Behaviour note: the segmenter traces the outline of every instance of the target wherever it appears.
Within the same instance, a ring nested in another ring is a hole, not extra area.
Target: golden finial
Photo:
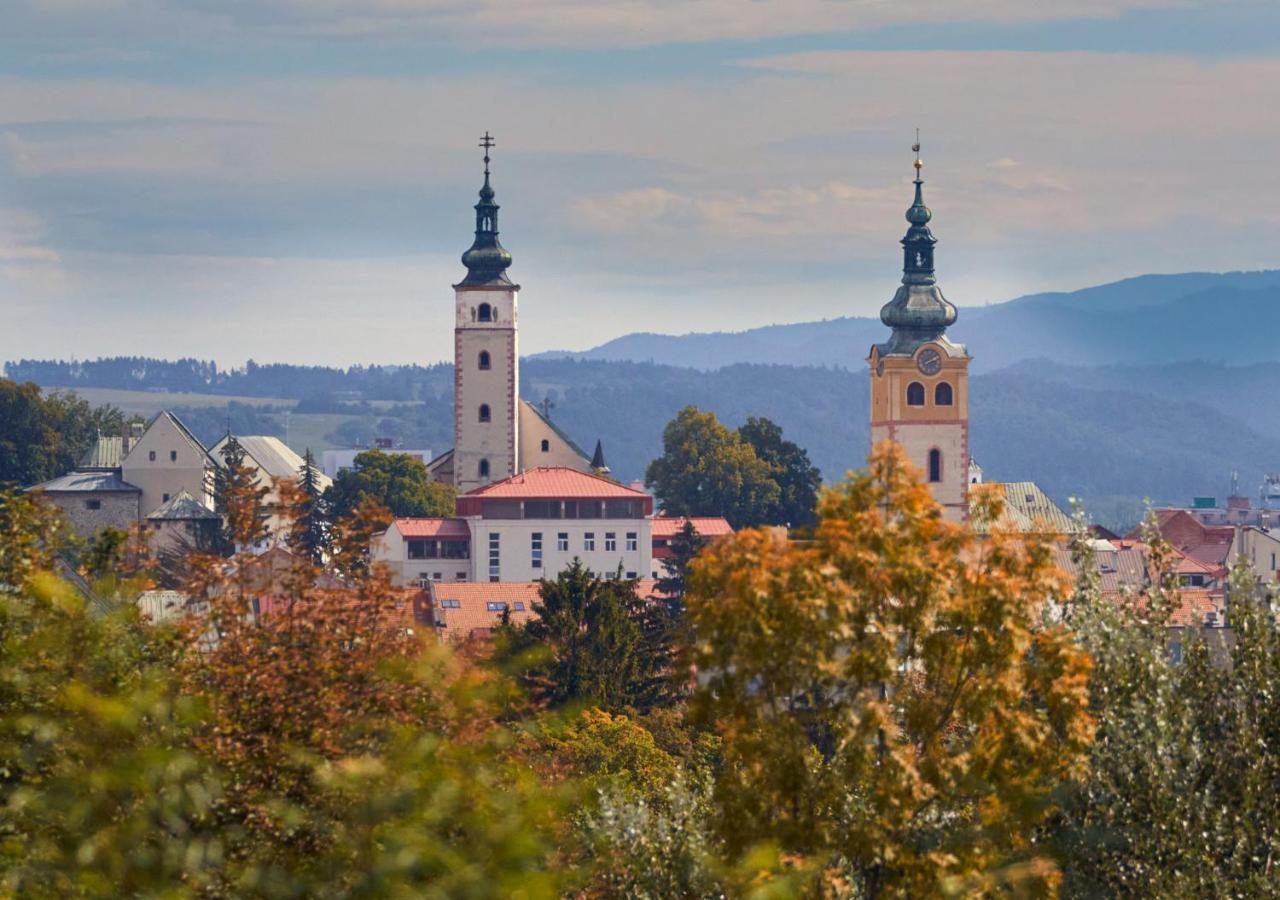
[[[915,154],[915,159],[913,165],[916,170],[916,175],[918,181],[920,179],[921,171],[923,164],[920,154],[921,146],[919,134],[919,130],[917,127],[916,132],[916,142],[912,145],[912,149]]]

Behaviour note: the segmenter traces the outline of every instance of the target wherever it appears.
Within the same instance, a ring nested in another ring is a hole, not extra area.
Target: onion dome
[[[475,237],[472,246],[460,257],[468,271],[467,275],[456,287],[501,286],[514,286],[505,273],[512,261],[511,254],[498,242],[498,215],[499,205],[494,202],[495,193],[490,183],[490,161],[489,150],[495,145],[492,138],[487,132],[479,145],[485,150],[484,161],[484,181],[479,193],[480,201],[475,205],[476,217]]]
[[[891,301],[881,309],[880,316],[882,322],[894,330],[888,343],[882,346],[882,353],[910,354],[923,343],[941,338],[947,327],[955,322],[957,315],[956,307],[946,300],[936,282],[933,254],[937,241],[928,226],[933,214],[923,201],[921,170],[924,164],[919,157],[919,143],[912,147],[917,154],[914,164],[916,171],[914,201],[904,216],[911,225],[901,242],[904,249],[904,262],[902,284]]]

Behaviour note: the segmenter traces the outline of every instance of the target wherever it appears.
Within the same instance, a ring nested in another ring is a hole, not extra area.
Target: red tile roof
[[[490,610],[489,603],[503,603],[511,608],[511,621],[517,625],[532,619],[534,603],[540,600],[541,582],[432,582],[427,590],[428,596],[429,615],[443,637],[452,640],[464,640],[470,637],[487,637],[502,620],[502,609]],[[656,596],[656,582],[652,579],[642,579],[637,584],[637,596],[648,601]],[[446,601],[459,603],[457,607],[445,606]],[[523,609],[515,609],[515,603],[523,603]]]
[[[1220,625],[1223,619],[1224,596],[1221,591],[1183,588],[1179,591],[1181,603],[1178,609],[1172,612],[1168,621],[1168,626],[1199,626],[1204,624],[1209,613],[1216,613],[1216,619]]]
[[[454,518],[397,518],[394,523],[404,538],[443,537],[455,537],[470,538],[469,528],[465,520]]]
[[[708,538],[721,536],[733,533],[733,529],[723,517],[655,517],[652,521],[652,535],[654,539],[673,537],[682,530],[686,522],[692,522],[694,529],[700,536]]]
[[[649,495],[602,477],[582,472],[566,467],[538,467],[469,492],[462,497],[481,497],[487,499],[561,499],[565,498],[600,499],[645,499]]]

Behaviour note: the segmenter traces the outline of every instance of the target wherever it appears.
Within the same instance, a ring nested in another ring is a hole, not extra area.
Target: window
[[[542,568],[543,556],[542,533],[536,532],[531,534],[531,566],[536,569]]]
[[[952,386],[947,382],[939,382],[935,388],[935,405],[942,406],[951,406],[953,403],[953,393]]]
[[[455,580],[461,581],[465,580],[467,576],[467,572],[455,572]]]
[[[478,413],[478,421],[482,423],[487,423],[491,421],[491,414],[489,404],[481,404]]]
[[[488,322],[493,320],[492,309],[488,303],[481,303],[477,310],[478,320],[482,322]]]
[[[595,537],[594,532],[586,532],[584,535],[584,551],[595,551]]]
[[[911,382],[907,388],[907,405],[912,406],[924,406],[925,402],[925,395],[924,386],[918,382]]]
[[[636,551],[638,548],[638,534],[635,532],[628,532],[626,535],[626,551]]]
[[[157,457],[154,450],[149,452],[148,457],[149,461],[155,461]]]
[[[501,612],[506,610],[506,602],[490,601],[486,603],[486,609],[491,612]]]
[[[607,532],[605,535],[605,548],[606,552],[615,552],[617,546],[616,533],[612,532]]]
[[[644,516],[643,501],[629,500],[610,500],[605,502],[605,518],[640,518]]]
[[[427,588],[430,584],[430,580],[428,577],[428,573],[420,573],[420,577],[418,578],[416,583],[419,588]]]
[[[479,463],[478,471],[481,478],[488,478],[490,474],[490,470],[489,461],[486,459],[482,459]]]
[[[561,516],[560,501],[532,501],[524,500],[523,519],[559,519]]]
[[[557,533],[557,551],[566,552],[569,550],[569,538],[568,533]]]
[[[521,519],[521,503],[517,500],[491,500],[482,502],[482,516],[487,519]]]
[[[1183,656],[1183,649],[1180,642],[1174,642],[1169,645],[1170,659],[1171,664],[1176,665],[1182,664]]]
[[[636,573],[633,571],[629,571],[625,573],[625,578],[628,580],[636,580]]]
[[[500,533],[489,533],[489,577],[490,581],[498,581],[500,576]]]
[[[442,572],[434,572],[432,578],[436,581],[442,581]]]
[[[169,453],[171,462],[176,462],[178,457],[177,450],[173,450]]]
[[[448,608],[455,609],[460,608],[461,605],[459,600],[455,599],[445,599],[440,602],[440,606],[443,608]]]
[[[97,499],[90,499],[85,502],[86,508],[90,510],[97,510],[101,509],[101,501]]]
[[[478,368],[481,370],[489,370],[491,367],[491,358],[488,351],[480,351],[478,358]]]
[[[525,604],[521,601],[516,601],[513,605],[513,610],[519,612],[525,611]]]
[[[541,452],[549,452],[550,446],[548,439],[542,439],[540,445]]]
[[[936,449],[929,450],[928,463],[928,468],[929,482],[934,483],[942,482],[942,456],[940,450]]]
[[[170,499],[170,494],[166,493],[165,493],[163,494],[162,495],[162,502],[168,502]]]

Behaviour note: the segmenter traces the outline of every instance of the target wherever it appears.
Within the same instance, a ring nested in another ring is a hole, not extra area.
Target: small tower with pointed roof
[[[914,146],[915,199],[905,215],[910,227],[901,242],[904,249],[903,281],[892,299],[881,309],[880,320],[892,330],[888,340],[872,347],[869,357],[871,397],[871,445],[887,440],[897,441],[925,476],[936,499],[943,505],[945,518],[963,522],[968,512],[968,353],[964,346],[952,342],[945,332],[957,319],[957,311],[938,287],[934,263],[935,238],[928,226],[933,214],[924,202],[919,139]]]
[[[473,245],[461,256],[468,273],[455,287],[455,440],[452,463],[454,485],[463,492],[512,476],[519,471],[518,332],[518,287],[506,275],[513,258],[498,240],[498,206],[491,183],[490,151],[496,144],[487,131],[479,144],[484,152],[484,179],[475,208],[476,224]]]

